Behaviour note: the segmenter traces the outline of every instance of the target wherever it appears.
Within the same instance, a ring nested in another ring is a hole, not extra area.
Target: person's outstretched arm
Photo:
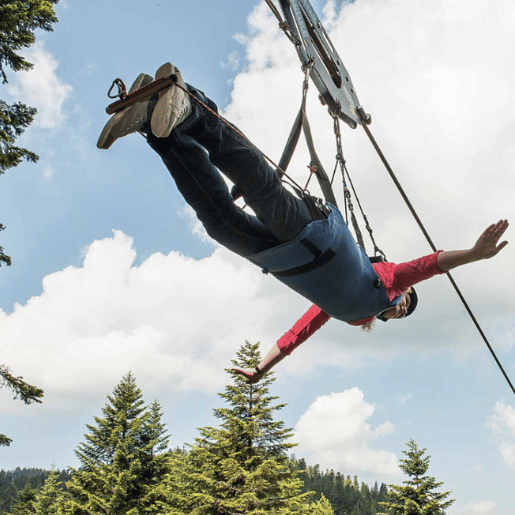
[[[259,381],[265,373],[272,369],[275,365],[281,361],[315,332],[330,319],[329,315],[314,304],[308,310],[295,324],[292,328],[288,331],[277,341],[255,369],[250,369],[232,368],[231,370],[247,378],[249,383],[253,384]]]
[[[450,251],[446,251],[439,253],[437,262],[439,267],[443,272],[447,272],[454,268],[469,263],[490,258],[498,254],[508,243],[508,241],[504,241],[498,245],[499,240],[508,228],[509,224],[507,220],[500,220],[500,221],[488,227],[482,234],[472,248],[464,250]]]

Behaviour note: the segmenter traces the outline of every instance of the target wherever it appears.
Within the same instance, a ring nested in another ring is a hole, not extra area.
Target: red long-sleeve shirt
[[[435,275],[443,273],[438,266],[437,260],[439,252],[434,253],[408,262],[397,264],[386,262],[373,263],[374,268],[386,291],[390,301],[405,292],[412,286]],[[277,341],[278,346],[282,354],[289,355],[297,347],[304,342],[327,322],[331,317],[317,306],[313,304],[303,316],[296,322],[294,326]],[[348,322],[352,325],[362,325],[375,317]]]

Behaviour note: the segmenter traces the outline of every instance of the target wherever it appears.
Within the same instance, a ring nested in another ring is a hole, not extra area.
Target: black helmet
[[[412,286],[408,292],[410,296],[410,304],[408,308],[407,312],[404,318],[409,316],[413,313],[417,306],[418,302],[418,296],[414,288]],[[376,316],[380,320],[385,322],[389,320],[389,319],[381,315]]]
[[[410,300],[410,304],[407,311],[406,317],[411,315],[416,308],[418,303],[418,296],[414,288],[413,287],[409,290]]]

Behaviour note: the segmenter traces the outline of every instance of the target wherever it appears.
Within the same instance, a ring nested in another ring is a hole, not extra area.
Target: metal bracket
[[[291,31],[296,35],[298,42],[295,47],[304,68],[311,65],[310,76],[320,93],[320,98],[323,104],[328,106],[330,112],[337,115],[353,129],[362,123],[362,118],[357,110],[360,103],[349,75],[338,54],[316,14],[308,0],[279,0],[280,6]]]

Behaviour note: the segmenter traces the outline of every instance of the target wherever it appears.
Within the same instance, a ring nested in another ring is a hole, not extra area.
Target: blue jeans
[[[149,133],[147,139],[149,144],[160,156],[174,179],[179,190],[188,204],[193,208],[209,235],[223,246],[242,256],[250,256],[292,239],[313,220],[305,203],[284,187],[276,170],[271,167],[257,149],[214,115],[192,100],[192,114],[165,138],[158,138]],[[220,175],[220,171],[242,191],[244,200],[257,215],[250,215],[235,205],[226,184]],[[217,113],[217,106],[200,91],[188,85],[189,90]]]

